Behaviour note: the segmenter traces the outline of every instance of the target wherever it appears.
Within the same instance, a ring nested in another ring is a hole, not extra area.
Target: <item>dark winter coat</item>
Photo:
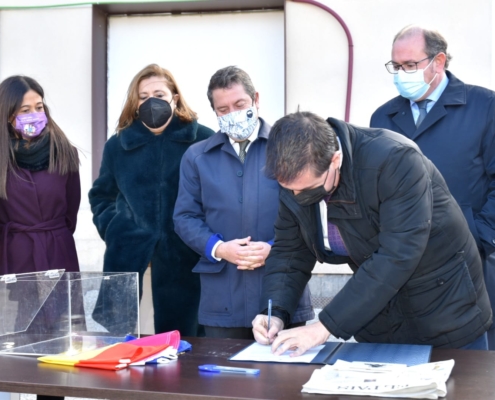
[[[225,133],[219,132],[209,139],[190,148],[184,156],[181,166],[180,188],[174,215],[176,230],[188,245],[202,256],[193,271],[201,275],[201,299],[199,313],[199,322],[207,326],[226,327],[251,327],[253,318],[259,313],[262,278],[265,271],[264,266],[253,270],[238,270],[236,266],[224,260],[217,261],[211,257],[211,246],[207,244],[213,239],[218,242],[218,235],[225,241],[251,236],[252,241],[272,241],[274,237],[274,222],[277,215],[279,186],[276,180],[267,178],[264,173],[266,154],[266,144],[270,129],[269,125],[260,118],[261,125],[257,139],[250,146],[243,165]],[[309,289],[306,288],[293,319],[293,323],[306,321],[312,319],[314,315],[311,305]]]
[[[477,248],[461,210],[451,195],[441,174],[412,141],[399,134],[381,129],[359,128],[334,119],[329,119],[343,147],[343,161],[340,182],[328,205],[328,220],[337,226],[350,257],[337,256],[325,250],[320,240],[321,224],[318,204],[305,207],[299,206],[289,190],[283,190],[280,196],[281,206],[276,225],[275,243],[267,260],[263,291],[263,302],[272,297],[274,305],[292,314],[316,260],[333,263],[349,262],[355,274],[319,315],[319,319],[332,334],[345,339],[354,335],[358,341],[396,343],[428,344],[438,347],[461,347],[481,336],[491,324],[492,314],[483,279],[481,262]]]
[[[462,209],[483,258],[495,251],[495,92],[481,87],[465,84],[448,71],[446,71],[449,82],[439,99],[428,113],[419,128],[415,126],[409,99],[399,96],[386,103],[376,110],[371,119],[371,127],[383,128],[399,132],[415,142],[424,154],[434,163],[445,179],[452,194]]]
[[[71,173],[64,175],[57,173],[50,173],[46,170],[35,172],[19,168],[14,171],[9,171],[7,179],[7,190],[8,200],[0,199],[0,275],[18,273],[35,272],[53,269],[64,269],[69,272],[79,271],[78,261],[73,234],[76,228],[77,216],[80,200],[80,182],[78,173]]]
[[[186,246],[174,231],[172,216],[178,189],[180,159],[189,146],[210,136],[214,132],[196,122],[185,123],[175,116],[162,134],[156,136],[138,120],[130,126],[108,140],[105,146],[100,173],[89,193],[89,198],[93,215],[93,220],[101,237],[105,242],[104,271],[115,272],[139,272],[141,286],[144,272],[151,261],[153,303],[155,315],[155,329],[157,333],[177,329],[185,336],[195,336],[197,332],[197,313],[200,291],[199,278],[191,272],[198,259],[197,254]]]

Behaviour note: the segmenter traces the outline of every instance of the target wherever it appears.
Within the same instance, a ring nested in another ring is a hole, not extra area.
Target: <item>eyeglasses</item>
[[[398,64],[392,61],[387,62],[385,66],[388,72],[392,74],[397,74],[401,68],[405,73],[412,73],[416,72],[418,68],[418,64],[426,60],[434,58],[435,56],[432,57],[430,56],[416,62],[407,62],[403,64]]]

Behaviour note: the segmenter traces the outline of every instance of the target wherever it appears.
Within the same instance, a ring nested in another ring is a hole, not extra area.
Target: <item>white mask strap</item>
[[[343,159],[343,155],[341,142],[338,136],[336,136],[339,146],[339,150],[335,153],[340,153],[340,160],[338,169],[340,170],[340,169],[342,165]]]

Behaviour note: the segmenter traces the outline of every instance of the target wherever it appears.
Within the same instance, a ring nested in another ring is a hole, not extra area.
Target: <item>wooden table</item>
[[[200,396],[202,400],[223,399],[306,399],[310,400],[323,399],[369,400],[373,397],[309,395],[301,393],[302,385],[308,381],[313,370],[322,366],[270,363],[229,362],[228,358],[248,345],[251,341],[227,339],[186,338],[193,346],[192,352],[180,356],[177,362],[160,366],[134,367],[119,371],[108,371],[83,368],[58,366],[39,363],[34,357],[0,355],[0,391],[10,392],[106,399],[131,400],[196,399]],[[484,400],[495,399],[495,352],[459,350],[433,350],[432,361],[454,359],[456,363],[448,383],[448,400]],[[214,364],[260,368],[261,372],[259,376],[253,376],[233,374],[212,374],[198,371],[198,364]]]

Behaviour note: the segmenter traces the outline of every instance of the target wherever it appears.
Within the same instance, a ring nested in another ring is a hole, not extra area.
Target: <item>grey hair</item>
[[[447,49],[448,45],[446,40],[438,31],[426,29],[415,25],[409,25],[405,27],[395,35],[393,42],[394,44],[397,40],[401,39],[422,34],[425,41],[425,46],[424,51],[431,60],[438,54],[443,52],[446,56],[445,69],[447,69],[452,58]]]

